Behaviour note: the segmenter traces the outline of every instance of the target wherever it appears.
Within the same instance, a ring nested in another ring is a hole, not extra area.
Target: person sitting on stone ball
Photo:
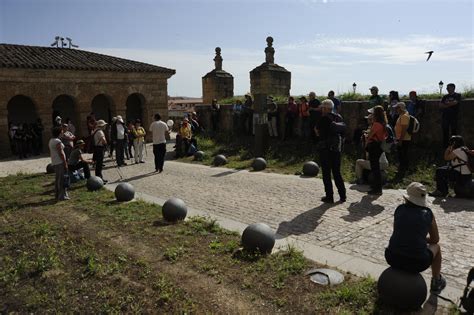
[[[467,154],[464,150],[464,141],[462,137],[463,136],[455,135],[450,138],[448,147],[445,149],[444,158],[448,163],[448,165],[437,168],[435,177],[436,183],[436,190],[430,194],[430,196],[437,197],[446,197],[449,193],[449,182],[454,182],[456,187],[462,187],[470,184],[471,180],[472,174],[467,164],[468,158]],[[458,197],[465,197],[463,196],[455,195]]]
[[[431,286],[431,292],[436,293],[440,293],[446,285],[446,280],[441,274],[441,265],[442,259],[438,229],[435,217],[430,208],[431,201],[427,199],[427,192],[425,186],[417,182],[412,182],[408,186],[404,195],[405,203],[397,207],[394,214],[394,218],[393,233],[390,239],[389,244],[385,251],[385,257],[387,262],[392,268],[414,273],[418,273],[427,269],[431,266],[432,273]]]
[[[88,179],[90,176],[90,171],[89,164],[93,164],[93,162],[94,161],[85,159],[82,155],[84,151],[85,146],[85,142],[82,140],[78,140],[76,144],[74,149],[72,151],[68,160],[68,167],[70,172],[73,172],[80,169],[83,169],[85,179]]]

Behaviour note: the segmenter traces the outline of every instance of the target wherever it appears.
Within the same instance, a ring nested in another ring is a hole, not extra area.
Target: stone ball
[[[253,251],[259,251],[265,254],[271,253],[275,243],[275,232],[267,225],[263,223],[255,223],[248,226],[244,231],[242,235],[241,241],[243,246],[246,250]]]
[[[227,164],[227,158],[223,155],[216,155],[214,158],[213,165],[215,166],[219,166]]]
[[[205,155],[206,154],[202,151],[196,151],[194,154],[194,160],[197,161],[202,161]]]
[[[314,177],[318,175],[320,169],[318,164],[316,162],[312,161],[307,161],[309,162],[304,163],[303,168],[303,174],[306,176],[310,176]]]
[[[179,220],[184,220],[187,214],[187,207],[183,200],[182,200],[178,198],[171,198],[166,201],[162,207],[162,212],[163,218],[167,221],[171,222],[175,222]]]
[[[252,167],[254,171],[260,171],[264,170],[267,166],[267,163],[265,159],[260,157],[254,160],[252,164]]]
[[[382,170],[381,173],[381,181],[382,185],[385,185],[387,182],[387,174],[386,172]],[[369,185],[373,185],[374,179],[373,173],[371,172],[370,171],[367,180],[369,184]]]
[[[377,286],[380,302],[386,305],[402,310],[418,310],[422,305],[426,299],[427,295],[427,288],[425,280],[420,273],[410,273],[390,267],[383,272],[379,278]]]
[[[47,174],[51,174],[55,172],[54,169],[53,165],[50,163],[49,163],[46,168],[46,172]]]
[[[103,180],[99,177],[95,176],[91,176],[88,180],[87,178],[86,186],[89,191],[96,191],[102,188],[104,184]]]
[[[119,183],[121,184],[117,185],[114,192],[116,197],[117,201],[130,201],[134,199],[135,194],[135,190],[133,186],[129,183]]]

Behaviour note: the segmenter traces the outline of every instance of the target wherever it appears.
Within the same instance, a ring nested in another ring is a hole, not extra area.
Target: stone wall
[[[214,70],[202,78],[203,102],[207,103],[211,103],[213,99],[222,99],[229,98],[234,96],[233,92],[234,88],[234,80],[233,76],[226,72]]]
[[[147,127],[152,121],[152,115],[157,112],[161,113],[164,119],[168,118],[167,97],[167,80],[171,75],[159,73],[132,73],[89,71],[52,70],[16,69],[0,69],[0,130],[4,130],[0,134],[0,156],[10,155],[9,143],[7,135],[8,123],[8,112],[7,105],[12,98],[18,95],[24,95],[32,100],[38,117],[42,119],[45,129],[43,136],[43,144],[47,144],[50,137],[50,130],[52,126],[53,101],[60,95],[67,95],[73,99],[75,115],[76,134],[80,137],[87,135],[86,116],[92,111],[91,104],[93,99],[98,95],[105,94],[110,101],[112,116],[121,115],[126,118],[126,106],[127,98],[134,93],[138,93],[143,101],[142,108],[143,125]]]
[[[414,141],[417,145],[425,147],[441,147],[442,140],[441,119],[441,115],[439,109],[439,100],[427,100],[424,118],[420,121],[421,127],[420,132],[414,137]],[[346,137],[348,141],[351,141],[355,130],[366,123],[363,117],[367,115],[367,109],[371,106],[366,102],[342,102],[342,116],[343,116],[348,128]],[[474,99],[464,99],[461,104],[459,116],[459,122],[458,126],[459,132],[464,138],[469,147],[474,147]],[[220,129],[225,132],[231,132],[233,129],[233,116],[232,105],[221,105],[220,120]],[[204,127],[210,130],[210,105],[197,105],[196,110]],[[285,125],[284,127],[286,108],[286,104],[278,104],[280,117],[279,122],[279,134],[283,136]]]

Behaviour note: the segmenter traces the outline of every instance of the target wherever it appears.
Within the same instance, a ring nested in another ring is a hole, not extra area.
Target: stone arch
[[[138,93],[134,93],[130,95],[129,95],[126,102],[126,121],[133,121],[137,119],[139,119],[143,122],[143,113],[145,105],[145,98],[142,94]]]
[[[91,103],[91,109],[92,111],[95,115],[96,120],[102,119],[109,123],[111,122],[113,113],[114,105],[112,98],[105,94],[100,94],[96,96],[95,96]]]
[[[39,117],[37,112],[36,105],[30,97],[23,95],[16,95],[10,99],[7,105],[8,118],[8,123],[13,123],[17,124],[26,122],[27,123],[32,123],[36,121]]]
[[[78,126],[79,122],[77,118],[76,103],[73,97],[65,94],[63,94],[56,97],[53,102],[52,107],[53,110],[52,115],[52,122],[53,126],[55,117],[61,116],[63,124],[67,118],[70,118],[72,122],[75,126]]]

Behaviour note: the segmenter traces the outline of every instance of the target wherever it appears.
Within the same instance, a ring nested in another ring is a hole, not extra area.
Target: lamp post
[[[356,91],[357,83],[356,85],[355,81],[352,86],[353,88],[353,92],[355,95]]]
[[[440,94],[442,94],[442,89],[444,84],[443,81],[440,81],[439,84]]]

